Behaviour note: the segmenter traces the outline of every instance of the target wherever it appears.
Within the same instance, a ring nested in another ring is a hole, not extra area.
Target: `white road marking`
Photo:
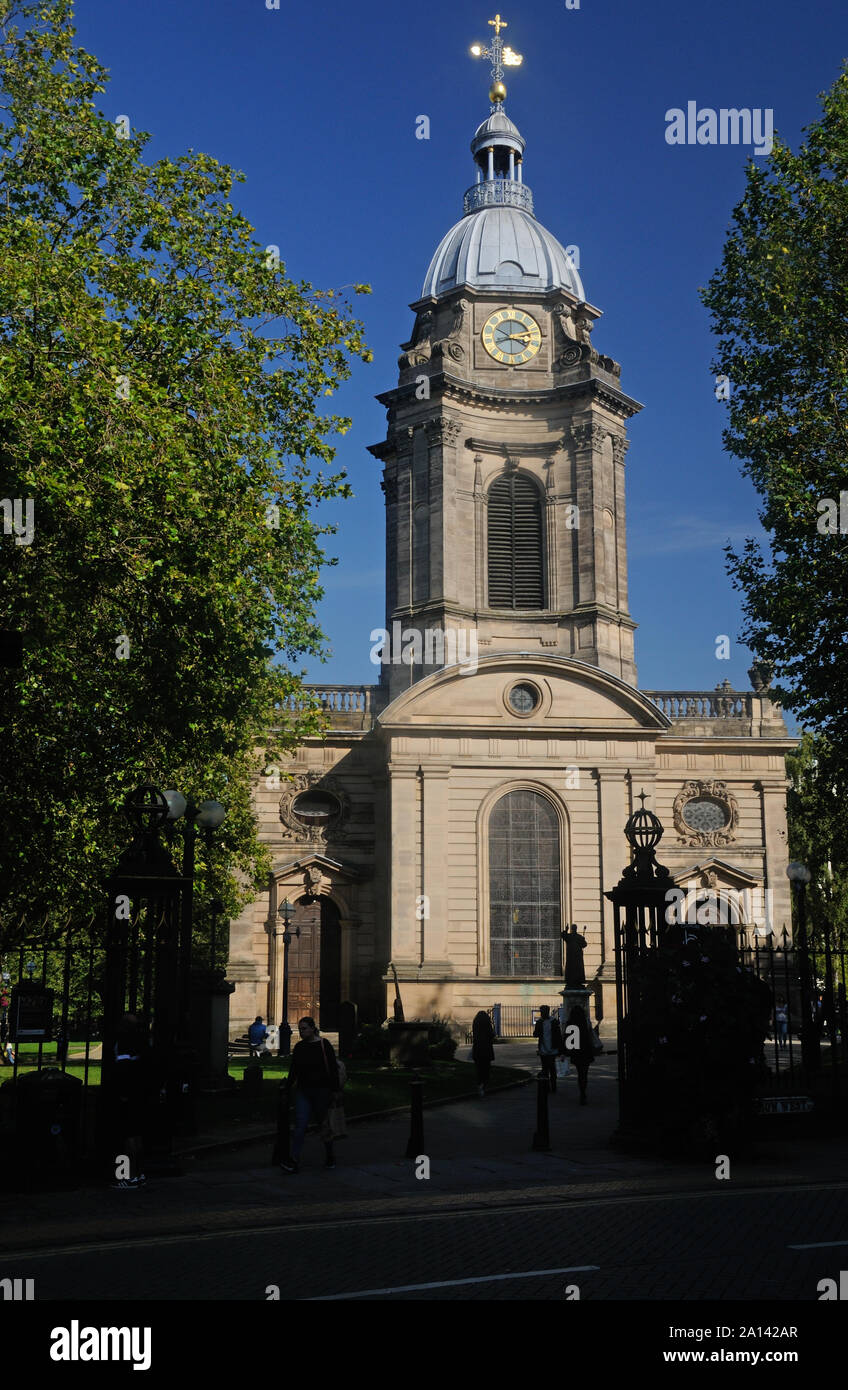
[[[834,1241],[804,1244],[798,1244],[788,1245],[787,1248],[795,1250],[800,1250],[828,1248],[848,1245],[848,1240]]]
[[[600,1266],[575,1266],[560,1268],[515,1272],[486,1276],[415,1284],[321,1296],[313,1296],[305,1301],[336,1301],[356,1298],[381,1296],[395,1293],[414,1292],[435,1289],[535,1277],[545,1277],[570,1273],[597,1271]]]

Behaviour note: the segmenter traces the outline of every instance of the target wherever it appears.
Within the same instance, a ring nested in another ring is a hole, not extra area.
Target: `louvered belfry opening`
[[[544,577],[542,507],[539,490],[527,476],[516,473],[497,479],[491,486],[488,497],[488,606],[494,608],[521,609],[531,610],[544,608]]]

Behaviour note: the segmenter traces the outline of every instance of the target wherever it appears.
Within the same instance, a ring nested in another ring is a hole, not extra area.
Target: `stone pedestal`
[[[563,998],[561,1021],[561,1026],[564,1031],[567,1024],[572,1008],[576,1006],[582,1007],[590,1026],[593,1027],[591,1008],[592,991],[586,987],[577,988],[573,987],[566,987],[560,992]]]
[[[209,1091],[230,1089],[235,1083],[228,1073],[229,1002],[236,985],[226,980],[222,970],[192,971],[191,984],[191,1039],[198,1061],[197,1083],[200,1090]]]

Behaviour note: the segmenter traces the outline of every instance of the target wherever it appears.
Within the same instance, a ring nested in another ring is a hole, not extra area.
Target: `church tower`
[[[753,935],[791,921],[786,863],[785,752],[794,744],[760,680],[755,690],[637,690],[627,592],[624,485],[627,420],[641,407],[621,391],[618,365],[592,348],[589,335],[600,312],[586,301],[575,248],[565,248],[537,220],[524,173],[525,140],[504,112],[503,68],[519,61],[502,42],[499,15],[493,24],[491,110],[471,140],[476,178],[465,194],[463,216],[443,239],[429,265],[395,388],[380,398],[388,409],[387,438],[370,451],[383,463],[387,538],[386,636],[380,686],[312,686],[328,720],[326,732],[307,737],[283,762],[279,778],[257,776],[255,814],[273,862],[268,887],[232,926],[229,977],[238,986],[232,1016],[236,1036],[255,1018],[309,1015],[335,1030],[343,1001],[356,1003],[362,1020],[380,1023],[392,1013],[399,992],[407,1020],[450,1017],[466,1028],[480,1009],[490,1010],[507,1036],[530,1033],[533,1007],[562,1000],[562,928],[579,923],[594,1017],[614,1028],[617,995],[615,921],[608,893],[631,856],[623,826],[645,796],[666,829],[662,857],[689,905],[729,903]],[[284,951],[280,928],[287,903],[300,934]]]
[[[387,591],[382,686],[390,699],[438,668],[505,651],[570,657],[601,668],[635,686],[633,623],[628,612],[625,513],[626,422],[641,406],[621,391],[619,364],[594,350],[589,338],[600,311],[587,302],[578,269],[579,250],[565,247],[535,218],[533,194],[523,179],[525,140],[504,111],[503,67],[521,62],[500,37],[504,22],[496,17],[490,49],[474,48],[492,59],[491,110],[470,142],[477,178],[464,194],[463,216],[443,237],[426,274],[410,340],[403,346],[397,387],[377,397],[388,411],[387,440],[370,450],[384,465]]]

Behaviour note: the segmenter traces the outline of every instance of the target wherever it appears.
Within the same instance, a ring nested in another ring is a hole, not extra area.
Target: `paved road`
[[[129,1245],[105,1241],[86,1248],[59,1248],[5,1260],[9,1273],[35,1279],[37,1299],[265,1300],[277,1285],[280,1298],[394,1301],[445,1300],[566,1300],[566,1285],[577,1285],[582,1301],[627,1300],[816,1301],[818,1280],[837,1276],[848,1255],[848,1184],[821,1187],[734,1191],[725,1187],[704,1193],[566,1199],[530,1204],[517,1195],[482,1207],[289,1223],[245,1231],[242,1225],[212,1232],[138,1237]]]

